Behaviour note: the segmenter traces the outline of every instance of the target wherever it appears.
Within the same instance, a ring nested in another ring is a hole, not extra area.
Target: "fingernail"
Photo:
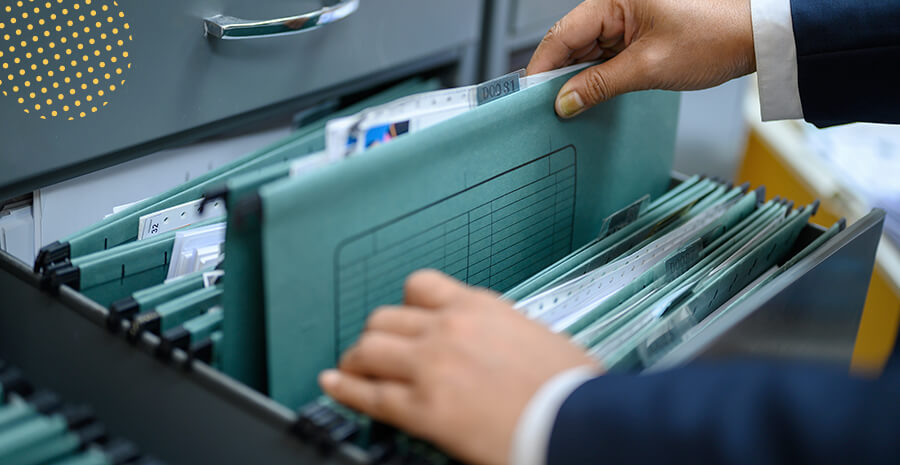
[[[557,100],[557,109],[560,116],[567,117],[571,117],[577,114],[584,109],[584,104],[581,98],[576,91],[569,91]]]
[[[326,370],[320,373],[319,379],[319,383],[323,390],[328,390],[332,389],[336,386],[339,381],[341,374],[336,370]]]

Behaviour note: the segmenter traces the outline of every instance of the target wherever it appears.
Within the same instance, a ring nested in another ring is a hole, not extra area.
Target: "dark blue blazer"
[[[731,464],[763,465],[788,464],[900,464],[900,365],[896,355],[882,377],[874,380],[850,378],[846,372],[824,367],[754,362],[696,365],[645,376],[608,375],[589,381],[576,390],[563,404],[555,421],[548,447],[547,465],[624,464]]]
[[[900,123],[900,0],[790,0],[797,52],[799,90],[805,119],[820,127],[859,121],[889,123]]]

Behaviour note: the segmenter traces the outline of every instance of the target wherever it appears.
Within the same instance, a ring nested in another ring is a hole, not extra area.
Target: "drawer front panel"
[[[514,9],[511,19],[511,29],[514,34],[533,34],[545,32],[557,21],[579,4],[582,0],[517,0]]]
[[[301,34],[267,38],[222,41],[204,35],[203,19],[220,14],[251,19],[272,19],[320,9],[322,2],[305,0],[161,0],[150,2],[131,0],[27,0],[0,7],[0,67],[0,113],[0,191],[34,187],[33,180],[77,172],[124,160],[125,149],[260,108],[356,80],[471,44],[479,37],[482,0],[362,0],[358,10],[345,19]]]

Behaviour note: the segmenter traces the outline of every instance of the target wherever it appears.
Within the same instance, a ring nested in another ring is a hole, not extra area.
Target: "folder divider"
[[[112,303],[107,320],[108,327],[117,330],[122,320],[131,319],[136,315],[153,309],[160,304],[204,287],[204,272],[201,271],[186,275],[180,278],[137,291],[130,296]]]
[[[652,303],[655,299],[648,300],[642,299],[640,303],[629,304],[628,297],[639,294],[640,290],[662,280],[657,295],[665,296],[679,286],[691,272],[679,272],[681,277],[671,276],[671,262],[667,260],[661,263],[635,281],[629,283],[609,299],[603,302],[562,328],[566,332],[573,335],[573,342],[588,348],[595,346],[613,331],[622,326],[630,317],[625,316],[635,314]],[[724,252],[721,248],[722,244],[733,239],[738,240],[751,229],[764,222],[767,217],[773,217],[775,204],[771,203],[758,209],[727,230],[714,242],[703,247],[699,255],[694,256],[687,265],[688,269],[695,269],[713,260]],[[673,261],[678,261],[682,256],[682,251],[691,249],[691,244],[669,258],[678,257]],[[617,311],[613,309],[622,306],[630,306],[630,312]],[[735,213],[743,213],[744,209],[738,208]],[[721,228],[713,228],[713,231],[721,231]],[[696,243],[702,246],[702,242],[697,241]]]
[[[761,238],[753,237],[754,247],[726,269],[699,282],[689,298],[676,309],[654,323],[636,330],[634,335],[622,344],[610,344],[614,349],[602,358],[611,369],[622,370],[640,369],[649,366],[675,344],[681,341],[684,333],[691,327],[701,322],[716,308],[724,303],[736,292],[751,282],[790,251],[804,225],[808,222],[813,209],[808,207],[800,211],[791,213],[787,220],[782,221],[776,231]]]
[[[756,206],[756,194],[747,194],[739,202],[736,197],[725,197],[678,228],[652,241],[641,249],[582,276],[559,285],[519,303],[516,308],[527,309],[527,314],[549,325],[555,330],[571,327],[571,321],[584,321],[584,317],[577,317],[585,311],[584,305],[599,299],[603,301],[616,296],[613,301],[618,305],[627,295],[620,293],[619,289],[630,289],[634,286],[644,287],[657,278],[653,271],[663,265],[667,256],[695,237],[723,233],[732,227],[745,215],[749,215]],[[736,195],[741,190],[734,190]]]
[[[138,315],[133,321],[129,332],[129,336],[136,339],[142,332],[147,331],[159,335],[191,319],[204,313],[213,306],[221,305],[222,286],[217,286],[197,290],[160,305],[153,311]]]
[[[694,178],[687,181],[683,189],[681,185],[653,202],[641,218],[619,231],[602,239],[594,240],[523,282],[504,294],[504,298],[515,301],[524,299],[560,281],[560,277],[568,273],[579,264],[584,263],[587,256],[596,256],[601,250],[612,249],[612,244],[622,244],[618,247],[632,248],[634,242],[649,235],[651,230],[647,224],[659,223],[662,219],[677,215],[680,210],[672,209],[672,205],[683,204],[684,200],[692,198],[696,200],[712,192],[717,187],[712,181],[703,179],[697,176],[695,182],[691,182]],[[597,267],[615,258],[612,251],[606,258],[606,262],[598,257],[595,263]],[[643,236],[639,235],[642,230]]]
[[[164,282],[167,274],[176,232],[172,231],[151,238],[73,259],[68,267],[50,270],[51,283],[57,285],[66,284],[81,292],[101,305],[107,307],[113,302],[124,298],[138,291]],[[221,217],[204,221],[188,228],[196,228],[220,222]]]

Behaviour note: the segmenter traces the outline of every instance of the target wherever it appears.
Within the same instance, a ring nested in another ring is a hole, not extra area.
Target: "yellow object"
[[[116,63],[120,58],[126,61],[125,68],[130,68],[129,53],[124,47],[133,40],[130,32],[120,32],[119,27],[129,31],[131,25],[124,20],[125,15],[117,1],[101,0],[95,8],[87,6],[80,13],[81,4],[70,0],[58,0],[56,4],[47,2],[43,7],[16,3],[17,7],[8,5],[0,13],[0,29],[6,30],[0,36],[0,47],[10,53],[0,52],[0,67],[9,71],[4,79],[0,75],[0,93],[5,97],[10,97],[21,105],[24,112],[43,118],[57,117],[75,120],[75,113],[69,113],[66,98],[91,101],[95,96],[108,98],[90,106],[91,112],[98,112],[98,107],[107,105],[109,93],[125,84],[120,67],[116,67],[116,76],[100,72],[98,68],[106,68],[108,63]],[[41,94],[50,86],[67,90],[72,97],[62,94],[59,102],[42,98],[35,92],[27,92],[19,86],[30,87],[32,81],[41,82],[46,80]],[[82,117],[87,116],[85,111],[76,115]]]
[[[737,177],[738,182],[749,182],[754,185],[765,185],[770,196],[775,193],[801,204],[809,203],[818,198],[823,204],[812,222],[828,227],[842,217],[851,215],[847,213],[843,202],[827,193],[818,193],[807,179],[807,174],[799,170],[767,142],[755,127],[751,132],[745,157]],[[876,266],[872,278],[858,333],[852,363],[852,370],[857,374],[872,375],[880,373],[894,345],[900,320],[900,289],[896,289],[882,267]]]

